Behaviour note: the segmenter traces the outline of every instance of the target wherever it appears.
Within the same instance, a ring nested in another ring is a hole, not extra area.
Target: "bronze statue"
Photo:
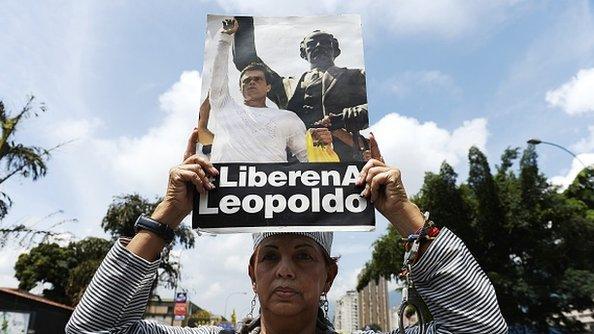
[[[343,68],[335,66],[334,61],[341,53],[338,40],[331,34],[319,30],[315,30],[304,38],[300,46],[300,56],[310,63],[310,70],[302,74],[298,80],[291,77],[282,77],[268,66],[272,88],[268,94],[268,98],[275,103],[279,108],[293,111],[301,118],[308,128],[316,128],[325,127],[332,131],[333,146],[341,161],[360,161],[364,159],[364,153],[368,147],[367,141],[357,132],[368,127],[368,120],[365,73],[362,69]],[[236,17],[240,27],[235,35],[233,54],[233,60],[239,72],[251,63],[265,63],[258,57],[255,46],[253,17]]]

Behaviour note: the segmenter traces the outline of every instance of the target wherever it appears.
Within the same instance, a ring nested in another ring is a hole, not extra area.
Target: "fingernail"
[[[211,189],[215,189],[215,185],[213,183],[209,182],[208,184],[210,188]]]
[[[360,194],[361,197],[364,197],[365,195],[365,190],[363,190]]]
[[[217,175],[219,174],[217,169],[213,167],[210,167],[209,169],[211,173],[215,174],[213,175]]]

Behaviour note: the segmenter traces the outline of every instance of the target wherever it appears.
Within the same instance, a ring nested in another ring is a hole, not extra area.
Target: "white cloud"
[[[91,119],[67,119],[60,122],[50,129],[50,135],[57,141],[63,143],[71,141],[83,140],[91,135],[96,129],[100,128],[103,124],[101,120],[97,118]]]
[[[409,194],[414,194],[419,190],[422,184],[425,171],[437,171],[444,160],[454,167],[464,160],[470,147],[474,145],[484,151],[488,134],[486,118],[479,118],[466,121],[458,128],[450,132],[445,129],[439,128],[436,123],[432,122],[421,123],[416,119],[393,113],[385,116],[377,123],[369,127],[369,132],[373,132],[378,142],[381,151],[387,163],[399,167],[402,172],[404,181]]]
[[[18,280],[14,276],[14,266],[19,255],[25,251],[24,247],[19,247],[16,245],[10,245],[2,250],[2,255],[0,258],[0,287],[14,287],[18,286]]]
[[[560,186],[560,190],[565,190],[574,180],[580,171],[584,168],[584,163],[586,166],[590,166],[594,165],[594,153],[586,153],[582,154],[577,154],[578,159],[574,158],[570,170],[564,175],[558,175],[551,178],[550,181],[552,184]]]
[[[173,166],[181,162],[186,140],[192,128],[197,124],[200,96],[201,78],[197,71],[183,72],[178,82],[173,85],[170,89],[159,97],[160,109],[165,112],[165,117],[159,125],[152,128],[144,135],[138,138],[122,137],[115,141],[99,141],[98,146],[107,147],[115,146],[115,152],[110,162],[112,173],[116,180],[130,188],[142,193],[155,194],[162,193],[167,180],[167,171]]]
[[[589,136],[585,138],[583,138],[573,145],[572,144],[572,149],[578,152],[589,152],[594,151],[594,125],[588,127],[589,132]]]
[[[549,91],[546,94],[546,101],[552,106],[562,108],[568,115],[579,115],[594,112],[594,68],[580,70],[577,74],[564,84],[557,88]]]

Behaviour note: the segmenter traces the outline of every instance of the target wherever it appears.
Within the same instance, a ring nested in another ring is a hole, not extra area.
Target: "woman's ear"
[[[338,268],[337,263],[333,261],[332,263],[327,266],[327,276],[326,281],[324,287],[324,291],[327,292],[329,291],[332,285],[334,280],[336,277],[338,272]]]
[[[257,293],[256,287],[256,283],[254,271],[254,268],[252,264],[249,264],[248,267],[248,274],[252,283],[252,289],[254,293]]]

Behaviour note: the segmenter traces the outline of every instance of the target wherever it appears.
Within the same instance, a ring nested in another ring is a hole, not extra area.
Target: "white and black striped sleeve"
[[[148,302],[149,294],[161,260],[151,262],[141,258],[125,248],[129,240],[121,238],[112,248],[97,271],[79,303],[76,307],[66,327],[66,333],[139,333],[148,333],[211,334],[218,333],[222,328],[211,326],[205,326],[194,328],[173,327],[142,320]]]
[[[493,286],[486,275],[462,241],[447,228],[443,228],[436,239],[432,242],[421,258],[412,268],[412,278],[420,295],[421,295],[432,315],[434,320],[427,332],[446,333],[507,333],[507,325],[500,311]],[[416,328],[410,332],[416,332]]]

